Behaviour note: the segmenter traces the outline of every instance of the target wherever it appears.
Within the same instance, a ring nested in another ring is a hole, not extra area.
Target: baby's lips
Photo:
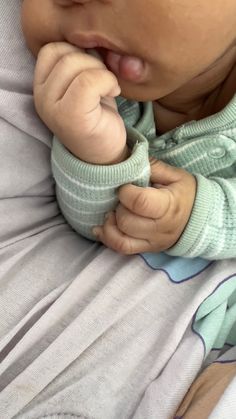
[[[139,82],[143,79],[144,71],[144,64],[142,60],[138,58],[133,56],[123,55],[116,53],[112,51],[108,51],[105,59],[105,63],[110,70],[118,77],[123,79],[127,81],[135,82]]]
[[[104,62],[107,67],[118,77],[124,80],[134,82],[139,82],[143,80],[144,74],[144,64],[142,60],[134,56],[124,55],[119,54],[114,52],[110,50],[106,50],[98,48],[94,49],[87,49],[86,51],[87,53]]]

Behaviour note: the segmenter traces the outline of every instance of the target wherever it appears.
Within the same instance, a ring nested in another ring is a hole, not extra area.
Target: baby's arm
[[[93,165],[86,163],[75,157],[56,139],[54,139],[52,154],[52,169],[56,184],[57,199],[63,214],[69,223],[77,232],[90,239],[95,240],[96,238],[92,231],[94,226],[102,225],[108,212],[115,209],[118,203],[118,190],[121,185],[128,183],[132,183],[142,186],[147,186],[150,175],[150,167],[148,157],[148,147],[146,142],[139,139],[139,141],[135,146],[130,157],[122,163],[113,165]],[[130,131],[129,131],[131,137],[135,138],[135,132]]]
[[[59,138],[61,143],[75,156],[86,162],[96,164],[113,164],[124,160],[128,155],[126,143],[126,133],[123,121],[118,112],[114,97],[120,94],[120,89],[116,77],[105,66],[100,60],[88,54],[74,46],[64,42],[46,44],[39,53],[35,71],[34,84],[34,96],[36,109],[40,117],[54,134]]]
[[[194,257],[200,256],[212,260],[232,258],[236,258],[236,226],[235,222],[236,218],[236,177],[226,179],[221,177],[213,176],[209,178],[200,175],[196,175],[197,187],[197,193],[192,213],[183,235],[179,241],[169,253],[175,256],[179,255],[183,256]]]
[[[52,164],[53,174],[56,182],[57,198],[64,216],[76,231],[91,239],[96,239],[91,230],[95,225],[103,224],[105,215],[109,211],[115,208],[118,202],[117,191],[120,185],[133,182],[139,185],[146,186],[149,180],[150,170],[148,156],[148,145],[145,138],[136,134],[135,130],[129,129],[129,138],[135,145],[129,158],[126,142],[126,131],[122,120],[118,113],[114,98],[119,92],[119,87],[116,79],[99,60],[86,54],[77,48],[65,43],[52,43],[42,48],[38,57],[35,74],[34,93],[36,108],[41,118],[51,130],[59,139],[55,138],[53,143],[52,158]]]
[[[184,170],[153,160],[151,167],[151,180],[153,184],[153,188],[141,188],[131,185],[126,185],[120,188],[119,193],[120,203],[115,213],[111,213],[105,224],[97,229],[98,238],[108,246],[119,252],[127,254],[146,252],[159,252],[164,250],[172,256],[195,257],[201,257],[214,260],[236,257],[236,178],[205,177],[201,175],[194,176]]]

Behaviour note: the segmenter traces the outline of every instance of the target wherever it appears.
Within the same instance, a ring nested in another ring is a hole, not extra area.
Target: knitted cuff
[[[60,181],[65,182],[65,175],[67,178],[69,183],[78,181],[93,186],[115,186],[113,187],[128,183],[135,183],[135,180],[142,178],[144,182],[139,182],[140,186],[147,186],[148,184],[150,173],[150,168],[148,154],[148,143],[145,137],[133,128],[127,128],[128,142],[128,146],[132,149],[132,153],[128,159],[120,163],[112,165],[95,165],[84,162],[74,156],[61,144],[59,140],[54,137],[52,153],[52,168],[55,179]]]
[[[177,243],[172,247],[165,252],[168,254],[174,256],[191,257],[191,258],[200,256],[204,257],[204,251],[206,251],[207,245],[206,243],[201,243],[202,230],[204,231],[211,213],[212,213],[213,202],[214,198],[214,182],[206,178],[201,175],[196,175],[197,185],[197,191],[195,200],[190,219],[185,229]]]

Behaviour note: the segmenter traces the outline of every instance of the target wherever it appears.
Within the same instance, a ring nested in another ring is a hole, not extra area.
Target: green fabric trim
[[[148,143],[145,137],[133,128],[127,128],[128,141],[132,154],[126,161],[115,165],[95,165],[84,162],[75,157],[55,138],[53,143],[52,164],[52,170],[56,183],[57,201],[65,218],[75,231],[90,239],[95,240],[92,230],[94,226],[103,224],[106,213],[116,208],[118,201],[118,188],[122,185],[128,183],[132,183],[142,187],[148,186],[150,177],[150,166],[148,152]]]
[[[54,138],[53,143],[53,152],[52,157],[55,163],[53,165],[53,171],[55,177],[57,170],[56,164],[63,169],[65,173],[76,181],[84,182],[91,185],[100,186],[114,186],[132,182],[137,178],[140,178],[140,174],[146,168],[148,172],[149,165],[148,150],[148,143],[145,137],[133,128],[128,128],[127,130],[129,147],[132,147],[132,154],[126,161],[113,165],[95,165],[84,162],[72,155],[60,142],[57,138]],[[145,186],[149,183],[146,179]]]
[[[201,238],[201,234],[204,229],[206,224],[209,217],[212,213],[212,203],[214,199],[214,182],[200,175],[196,175],[197,185],[197,189],[195,201],[189,221],[182,235],[176,244],[171,248],[166,251],[167,254],[174,256],[192,257],[199,256],[195,251],[195,246]],[[203,251],[207,249],[202,249]]]
[[[191,121],[185,124],[181,127],[183,135],[189,138],[209,133],[212,134],[219,131],[230,128],[231,126],[236,127],[236,96],[235,94],[231,101],[227,104],[225,108],[219,112],[215,114],[198,121]]]

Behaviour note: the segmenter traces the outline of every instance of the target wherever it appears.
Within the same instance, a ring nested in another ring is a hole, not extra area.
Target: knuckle
[[[60,54],[68,52],[75,50],[75,47],[65,42],[49,42],[42,46],[39,53],[48,53],[52,54],[53,53],[57,55]]]
[[[129,238],[125,237],[119,236],[114,237],[106,226],[104,226],[103,242],[106,246],[119,253],[119,254],[128,255],[132,253],[132,247]]]
[[[51,49],[53,48],[51,43],[49,43],[44,45],[43,45],[39,51],[38,55],[38,59],[45,55],[45,54],[47,55],[50,51],[51,53]]]
[[[114,73],[113,74],[110,70],[106,69],[105,68],[104,75],[104,76],[109,77],[111,81],[115,83],[116,84],[118,84],[117,78]]]
[[[85,58],[88,64],[91,68],[101,70],[107,70],[107,68],[103,62],[104,61],[102,61],[96,57],[88,54],[85,54]]]
[[[127,232],[129,224],[129,222],[126,216],[124,215],[126,214],[121,214],[120,216],[118,213],[116,218],[117,220],[117,225],[119,229],[120,230],[125,233]]]
[[[55,43],[53,41],[42,46],[40,50],[39,51],[38,55],[38,59],[45,58],[45,56],[51,56],[57,54],[58,50],[58,45]]]
[[[121,239],[116,242],[116,248],[115,250],[119,253],[124,255],[128,255],[132,254],[132,247],[129,241],[130,240],[123,240]]]
[[[68,52],[61,56],[60,60],[60,64],[63,66],[68,67],[71,65],[74,60],[74,52]]]
[[[92,72],[88,70],[84,70],[80,72],[76,78],[76,81],[80,88],[83,89],[91,89],[93,85],[94,79],[93,74],[90,73]]]
[[[180,202],[179,201],[176,197],[173,191],[170,190],[168,194],[168,199],[169,197],[167,208],[167,212],[170,212],[174,218],[179,212],[181,208]]]
[[[160,197],[157,214],[158,212],[158,217],[159,219],[165,217],[169,214],[174,214],[175,200],[173,193],[167,189],[162,189],[162,194]]]
[[[145,193],[143,192],[145,191],[140,191],[134,200],[132,207],[132,210],[135,212],[147,212],[149,208],[149,202]]]
[[[78,86],[78,88],[86,90],[93,91],[95,87],[97,90],[97,86],[102,86],[106,84],[115,86],[117,83],[117,81],[114,75],[110,75],[110,72],[106,70],[108,69],[98,68],[88,68],[80,71],[78,75],[76,77],[76,82]]]

